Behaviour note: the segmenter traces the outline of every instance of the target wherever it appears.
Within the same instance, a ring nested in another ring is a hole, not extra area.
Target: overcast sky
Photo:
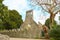
[[[46,12],[43,11],[41,7],[36,5],[36,6],[31,5],[29,0],[4,0],[3,3],[4,4],[9,7],[8,8],[8,9],[13,10],[14,9],[18,11],[22,16],[23,22],[25,19],[26,11],[33,9],[33,16],[34,14],[33,18],[36,23],[41,22],[39,23],[44,24],[46,19],[49,18],[50,15]],[[58,18],[59,14],[57,14],[55,18],[55,19],[58,23]]]

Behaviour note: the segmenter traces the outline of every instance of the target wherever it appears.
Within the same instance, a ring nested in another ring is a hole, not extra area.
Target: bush
[[[57,25],[57,27],[51,30],[49,34],[51,38],[53,38],[55,40],[60,40],[60,25]]]
[[[48,18],[45,23],[45,24],[50,30],[50,18]],[[54,21],[52,28],[56,28],[55,27],[57,24],[55,20]]]

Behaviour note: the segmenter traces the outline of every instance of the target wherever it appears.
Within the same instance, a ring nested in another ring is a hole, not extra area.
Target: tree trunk
[[[54,23],[55,14],[53,13],[51,13],[50,16],[50,28],[51,30]]]

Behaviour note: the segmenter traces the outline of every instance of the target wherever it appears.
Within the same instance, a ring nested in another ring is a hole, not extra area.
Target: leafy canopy
[[[48,18],[45,23],[45,24],[50,30],[50,19]],[[53,28],[57,25],[57,24],[55,20],[54,19]]]
[[[0,0],[0,30],[7,29],[7,30],[11,29],[15,29],[20,28],[21,24],[23,23],[22,16],[15,10],[8,10],[8,7],[6,6],[2,3],[3,1],[4,0]]]

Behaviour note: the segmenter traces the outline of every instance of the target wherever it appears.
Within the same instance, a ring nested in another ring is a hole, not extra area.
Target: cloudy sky
[[[39,23],[44,24],[46,19],[49,18],[50,15],[46,12],[43,11],[41,7],[37,5],[35,6],[31,5],[29,0],[4,0],[3,3],[4,5],[8,6],[8,9],[13,10],[14,9],[18,11],[22,16],[23,22],[25,19],[26,11],[29,10],[33,9],[33,13],[34,15],[33,18],[35,22],[36,20],[36,23],[41,22]],[[58,19],[59,14],[57,14],[55,18],[56,21],[59,22]]]

